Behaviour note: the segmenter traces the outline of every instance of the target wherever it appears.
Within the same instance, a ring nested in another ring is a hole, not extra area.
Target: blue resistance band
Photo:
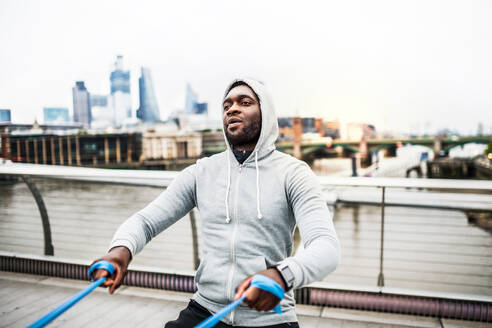
[[[28,328],[37,328],[44,327],[87,295],[100,285],[106,280],[106,277],[103,277],[95,281],[91,279],[94,282],[76,294],[59,306],[35,322],[28,326]],[[111,277],[114,272],[115,268],[110,262],[106,261],[100,261],[93,264],[90,268],[88,273],[90,278],[94,269],[103,269],[107,271]]]
[[[250,287],[256,287],[264,290],[269,292],[273,294],[281,300],[284,296],[284,290],[280,285],[270,278],[263,275],[258,274],[253,277],[251,282]],[[195,328],[209,328],[213,327],[225,316],[235,308],[245,299],[246,295],[243,295],[242,297],[232,303],[231,303],[218,312],[213,315],[194,327]],[[280,315],[281,312],[281,308],[279,303],[273,310]]]

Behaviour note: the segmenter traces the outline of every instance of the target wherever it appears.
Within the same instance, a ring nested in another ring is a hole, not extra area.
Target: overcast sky
[[[107,94],[109,90],[109,75],[116,55],[122,54],[131,73],[133,107],[138,108],[138,80],[140,66],[148,66],[151,70],[162,116],[184,105],[185,82],[190,83],[202,101],[209,102],[209,110],[218,117],[222,93],[229,80],[237,75],[254,77],[264,81],[272,92],[279,116],[295,115],[323,117],[327,119],[373,123],[380,130],[412,131],[416,133],[433,132],[441,128],[455,129],[463,133],[476,133],[479,122],[483,122],[485,132],[492,133],[492,1],[395,1],[250,1],[102,1],[42,1],[0,0],[0,108],[11,108],[14,122],[32,122],[36,116],[42,122],[42,108],[53,106],[72,107],[72,87],[76,80],[83,80],[91,93]]]

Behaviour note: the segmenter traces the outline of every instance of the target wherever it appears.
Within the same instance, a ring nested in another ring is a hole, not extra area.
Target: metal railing
[[[430,179],[389,178],[361,178],[319,177],[322,186],[326,188],[334,186],[355,187],[371,187],[381,189],[381,198],[380,202],[376,200],[369,201],[358,199],[336,199],[336,202],[350,204],[381,205],[380,241],[379,270],[377,281],[377,287],[384,287],[384,275],[383,271],[384,253],[385,210],[386,205],[398,206],[417,207],[438,209],[442,209],[470,211],[471,210],[492,212],[492,203],[479,205],[469,206],[457,204],[413,204],[409,202],[393,202],[388,204],[386,200],[386,189],[391,188],[398,188],[423,189],[439,191],[452,191],[467,192],[492,193],[492,181],[464,180]]]
[[[376,188],[381,190],[381,197],[373,196],[372,198],[352,196],[348,197],[341,192],[334,198],[327,197],[327,202],[333,205],[340,204],[360,204],[380,206],[381,211],[379,259],[379,270],[377,278],[377,288],[350,288],[335,286],[325,283],[315,283],[308,286],[312,291],[311,298],[315,296],[319,305],[324,296],[315,291],[337,290],[349,293],[368,293],[384,295],[396,295],[415,296],[410,291],[398,292],[390,288],[385,287],[384,270],[385,212],[386,206],[404,206],[471,211],[485,211],[492,212],[492,203],[457,204],[451,201],[437,204],[413,203],[404,197],[389,199],[387,193],[388,188],[401,190],[404,194],[405,190],[418,190],[444,192],[467,192],[483,194],[492,194],[492,181],[458,180],[379,178],[361,178],[319,177],[319,181],[325,190],[338,191],[348,188]],[[179,172],[163,171],[111,170],[87,168],[23,164],[2,164],[0,168],[0,175],[16,176],[21,177],[28,186],[36,201],[42,218],[45,243],[45,255],[53,255],[54,248],[52,244],[48,216],[41,195],[30,178],[34,177],[98,183],[107,183],[137,186],[144,186],[166,188]],[[468,296],[454,297],[440,293],[426,293],[425,298],[444,299],[454,299],[461,302],[466,298],[472,302],[485,302],[484,304],[492,305],[492,297]],[[193,264],[195,268],[199,265],[198,250],[198,241],[195,215],[192,210],[190,215],[193,255]],[[314,304],[310,300],[305,304]],[[324,303],[329,304],[328,298]],[[307,293],[304,288],[302,293]]]

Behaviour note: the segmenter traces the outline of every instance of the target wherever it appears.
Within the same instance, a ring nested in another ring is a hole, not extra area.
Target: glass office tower
[[[130,72],[125,70],[123,66],[123,56],[119,55],[114,65],[114,69],[110,75],[111,92],[109,97],[110,103],[110,107],[113,109],[114,125],[120,126],[124,123],[126,119],[132,117],[130,86]]]
[[[83,124],[84,128],[89,128],[92,120],[90,104],[90,94],[85,86],[84,81],[76,81],[76,85],[73,88],[73,102],[74,118],[74,122],[78,122]]]
[[[44,119],[44,123],[66,123],[70,122],[69,113],[69,112],[68,108],[58,107],[44,107],[43,109]]]
[[[144,123],[152,123],[160,120],[160,115],[156,97],[155,94],[152,80],[150,70],[142,67],[141,72],[141,76],[139,79],[139,94],[140,106],[137,112],[137,118],[141,119]]]

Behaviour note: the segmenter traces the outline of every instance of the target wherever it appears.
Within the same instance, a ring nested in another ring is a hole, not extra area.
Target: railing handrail
[[[175,171],[139,170],[110,169],[79,167],[74,167],[54,165],[12,163],[0,164],[0,174],[7,175],[22,176],[22,175],[34,177],[48,178],[79,181],[114,183],[128,184],[130,185],[167,187],[179,172]]]
[[[389,188],[416,188],[454,191],[474,191],[479,192],[488,191],[492,191],[492,181],[478,180],[450,179],[432,179],[410,178],[396,178],[374,177],[336,177],[318,176],[320,183],[324,186],[368,187]]]
[[[23,175],[71,180],[98,182],[111,182],[140,185],[157,186],[166,187],[178,175],[178,171],[134,170],[73,167],[53,165],[31,164],[8,163],[6,164],[0,164],[0,174],[11,175]],[[492,192],[492,181],[476,180],[440,179],[396,178],[368,177],[340,177],[318,176],[320,182],[323,187],[338,186],[352,187],[403,188],[415,188],[430,189],[452,191],[467,191],[482,192],[487,191]]]

